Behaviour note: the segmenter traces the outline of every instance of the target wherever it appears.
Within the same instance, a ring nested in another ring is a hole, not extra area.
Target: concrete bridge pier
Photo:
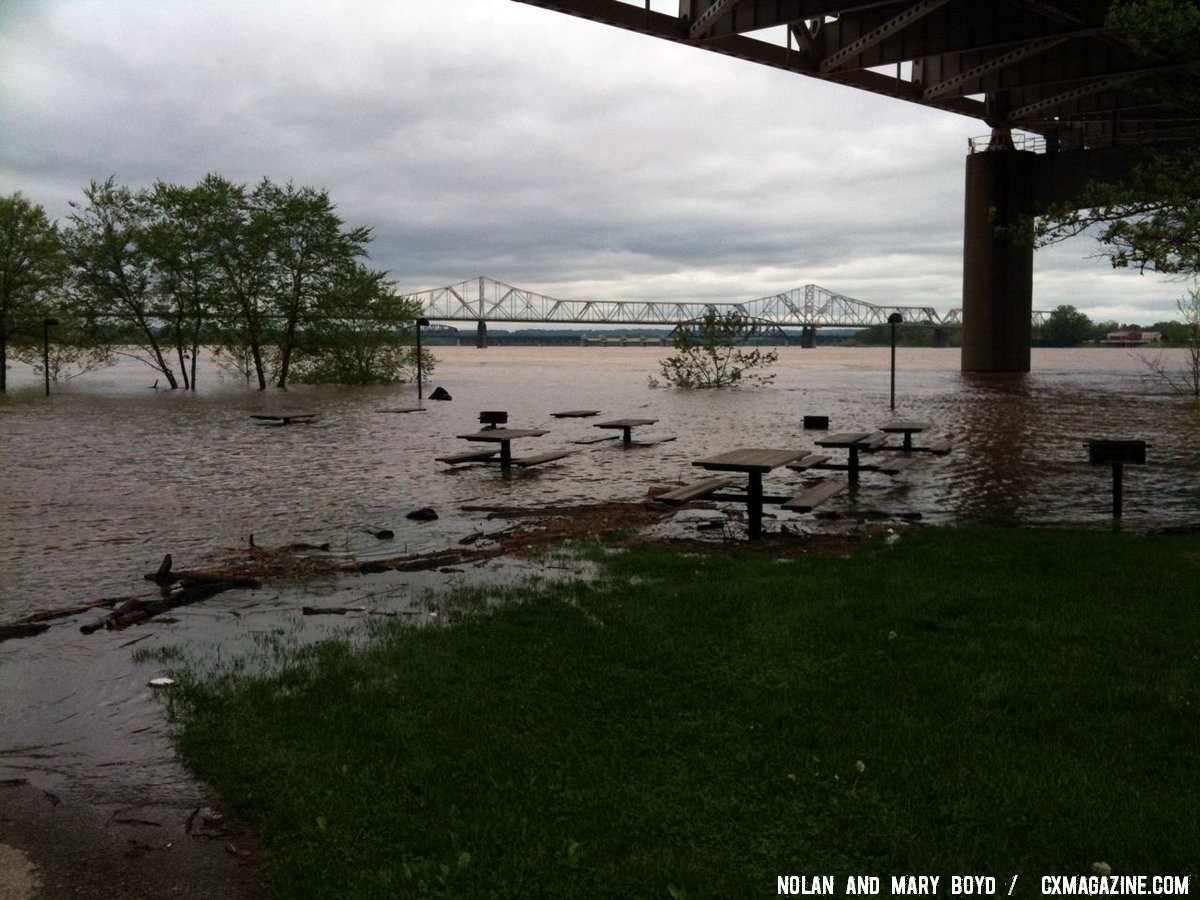
[[[948,329],[943,326],[935,326],[933,330],[933,346],[936,348],[945,348],[949,346],[949,336]]]
[[[961,371],[1022,373],[1030,371],[1033,251],[1030,241],[1021,239],[1018,232],[1035,211],[1034,153],[1009,149],[997,149],[968,155],[966,163]]]
[[[801,333],[800,344],[801,348],[808,349],[813,349],[816,345],[816,330],[815,326],[803,326]]]
[[[476,347],[481,349],[487,347],[487,328],[485,320],[480,319],[477,323],[476,343]]]

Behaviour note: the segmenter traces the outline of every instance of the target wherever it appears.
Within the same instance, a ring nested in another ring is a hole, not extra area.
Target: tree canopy
[[[1102,253],[1114,267],[1184,276],[1200,272],[1200,164],[1193,141],[1161,148],[1133,169],[1131,176],[1122,183],[1096,183],[1089,186],[1077,203],[1054,207],[1035,223],[1035,240],[1038,246],[1054,243],[1093,229]],[[1132,47],[1146,58],[1147,66],[1169,64],[1194,69],[1200,62],[1200,5],[1194,0],[1116,0],[1110,6],[1106,24],[1120,30]],[[1170,108],[1178,110],[1181,122],[1192,122],[1199,99],[1194,78],[1178,78],[1160,92]]]
[[[774,375],[761,372],[779,359],[776,351],[746,350],[739,346],[755,334],[757,329],[754,323],[735,313],[721,313],[710,307],[693,327],[680,327],[675,333],[673,344],[676,353],[660,362],[660,373],[667,384],[684,389],[721,388],[753,383],[762,384],[772,382]]]
[[[8,350],[10,342],[23,340],[27,343],[34,339],[37,326],[47,314],[47,297],[61,279],[63,269],[58,230],[48,219],[43,208],[31,202],[19,193],[0,198],[0,392],[6,391]]]
[[[108,349],[144,361],[172,388],[196,388],[197,360],[202,348],[211,348],[218,360],[264,390],[271,382],[284,389],[293,379],[361,384],[404,381],[417,360],[409,347],[420,305],[397,294],[385,274],[365,265],[371,229],[346,226],[326,191],[264,179],[251,189],[212,173],[193,187],[160,182],[148,189],[134,189],[110,179],[87,186],[61,230],[19,194],[0,200],[0,363],[12,333],[23,334],[50,312],[72,329],[55,333],[56,347],[73,342],[103,355]],[[430,371],[434,362],[427,354],[422,369]]]
[[[1049,316],[1046,322],[1037,329],[1035,340],[1043,345],[1053,347],[1066,347],[1077,346],[1092,337],[1095,329],[1094,323],[1088,316],[1071,305],[1059,305]]]

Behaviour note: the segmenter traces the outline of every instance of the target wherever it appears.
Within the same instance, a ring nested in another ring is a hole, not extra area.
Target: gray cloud
[[[216,0],[200,4],[159,4],[136,0],[22,0],[0,10],[0,192],[20,190],[60,218],[88,181],[112,176],[133,186],[160,179],[190,183],[213,171],[250,184],[264,176],[327,188],[348,223],[374,225],[373,261],[404,289],[419,290],[483,274],[565,298],[744,300],[813,282],[868,301],[959,306],[963,172],[967,138],[984,130],[980,123],[623,32],[504,0],[375,0],[349,5],[290,0]],[[1170,318],[1182,286],[1117,272],[1086,258],[1093,248],[1081,239],[1038,255],[1034,305],[1044,309],[1064,302],[1121,319]]]

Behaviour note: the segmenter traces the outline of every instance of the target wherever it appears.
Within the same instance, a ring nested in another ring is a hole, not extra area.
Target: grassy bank
[[[299,653],[279,677],[208,679],[177,694],[181,750],[190,765],[260,830],[274,857],[272,889],[276,897],[745,898],[776,896],[776,875],[995,874],[1002,893],[1019,873],[1015,896],[1034,896],[1041,874],[1087,874],[1098,860],[1122,874],[1196,874],[1195,820],[1200,804],[1200,610],[1194,600],[1200,556],[1198,537],[964,529],[925,531],[845,560],[693,557],[641,550],[608,557],[605,580],[525,591],[524,602],[441,629],[388,628],[367,651],[330,643]]]

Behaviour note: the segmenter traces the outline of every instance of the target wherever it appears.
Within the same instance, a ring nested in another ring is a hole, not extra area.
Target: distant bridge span
[[[558,299],[481,276],[444,287],[429,289],[407,295],[422,305],[423,316],[436,321],[475,321],[485,333],[487,322],[498,323],[675,326],[700,319],[709,309],[724,313],[735,312],[760,324],[805,329],[825,327],[866,327],[885,324],[893,313],[900,313],[904,326],[961,327],[961,309],[953,309],[942,315],[931,307],[874,304],[839,294],[813,284],[743,302],[655,301],[595,301]],[[1034,310],[1033,325],[1042,324],[1048,313]]]

